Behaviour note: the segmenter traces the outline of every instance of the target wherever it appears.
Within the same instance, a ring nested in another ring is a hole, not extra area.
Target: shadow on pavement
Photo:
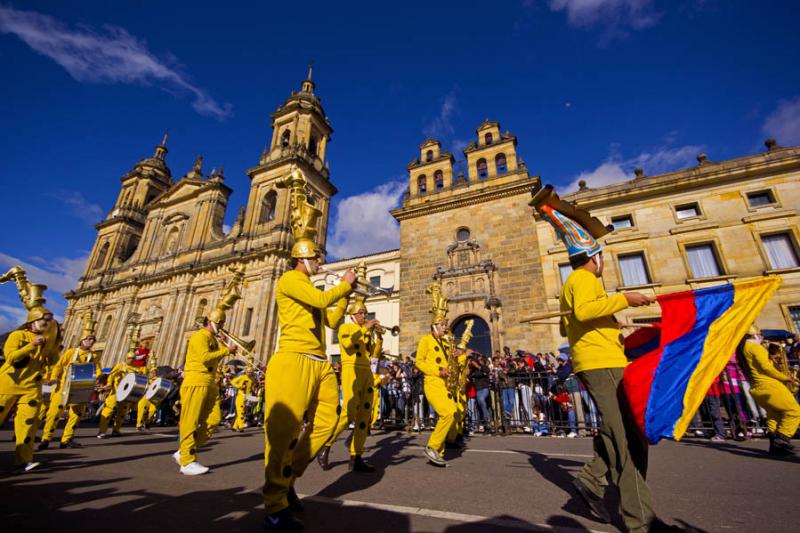
[[[743,457],[757,459],[764,459],[772,461],[777,461],[793,463],[800,463],[800,457],[792,456],[781,458],[770,456],[766,450],[749,448],[723,442],[717,443],[687,440],[682,440],[681,444],[695,447],[699,447],[709,449],[718,449],[725,452]]]

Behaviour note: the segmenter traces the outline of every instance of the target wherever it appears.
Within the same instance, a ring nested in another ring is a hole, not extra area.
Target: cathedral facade
[[[251,192],[228,234],[222,228],[231,189],[226,185],[222,167],[206,174],[200,156],[187,173],[175,181],[167,164],[167,137],[156,148],[152,157],[145,158],[121,178],[121,190],[113,208],[97,227],[97,237],[78,287],[67,294],[64,337],[67,347],[75,344],[80,329],[79,315],[90,309],[98,322],[98,341],[94,348],[102,353],[102,365],[109,366],[121,361],[127,348],[128,330],[133,323],[140,324],[142,342],[152,348],[161,365],[180,366],[188,339],[196,327],[196,319],[212,309],[231,275],[230,268],[244,268],[246,289],[241,300],[228,315],[226,330],[247,340],[256,340],[257,356],[264,361],[275,345],[278,330],[274,292],[277,279],[290,266],[289,251],[292,243],[287,190],[276,187],[276,181],[289,173],[293,165],[303,170],[309,182],[310,196],[321,211],[317,242],[324,250],[330,200],[337,190],[331,182],[325,156],[332,129],[309,76],[272,115],[272,138],[256,166],[248,170]]]

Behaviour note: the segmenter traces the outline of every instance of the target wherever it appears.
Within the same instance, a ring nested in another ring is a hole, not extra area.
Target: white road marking
[[[505,528],[512,528],[520,530],[541,531],[545,530],[554,531],[579,531],[595,533],[607,533],[603,531],[587,529],[583,527],[571,528],[560,526],[556,528],[547,524],[533,524],[511,519],[497,518],[416,507],[376,503],[352,500],[344,500],[319,496],[309,496],[299,495],[304,501],[335,505],[345,507],[365,507],[402,514],[422,516],[464,523],[478,523]]]

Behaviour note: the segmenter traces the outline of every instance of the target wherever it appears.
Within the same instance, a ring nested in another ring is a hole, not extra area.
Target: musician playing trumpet
[[[128,373],[146,374],[146,368],[134,365],[139,338],[139,326],[132,326],[128,352],[125,356],[124,362],[116,364],[112,369],[107,379],[107,384],[105,388],[108,392],[105,402],[100,414],[97,438],[104,439],[108,437],[107,431],[112,414],[114,414],[113,424],[111,436],[121,436],[121,426],[128,414],[135,406],[132,402],[117,402],[116,392],[120,382]]]
[[[40,451],[48,448],[54,432],[58,417],[65,408],[70,412],[60,442],[60,448],[78,448],[82,446],[73,440],[74,430],[87,409],[87,403],[63,405],[62,393],[71,364],[78,364],[93,363],[95,367],[95,380],[101,375],[102,371],[98,355],[91,351],[96,339],[95,334],[96,321],[92,317],[91,311],[87,311],[83,316],[81,334],[78,348],[67,349],[56,364],[51,368],[50,377],[56,384],[51,393],[41,442],[38,448]]]
[[[349,446],[350,456],[348,471],[371,472],[376,470],[362,458],[374,400],[374,377],[370,366],[371,358],[380,358],[382,352],[384,328],[374,319],[367,320],[366,298],[360,294],[356,294],[347,311],[352,321],[339,327],[338,339],[341,350],[341,383],[343,412],[333,434],[317,457],[323,470],[329,470],[329,455],[332,444],[350,423],[355,424]],[[357,267],[358,275],[363,278],[366,274],[366,264],[362,261]]]

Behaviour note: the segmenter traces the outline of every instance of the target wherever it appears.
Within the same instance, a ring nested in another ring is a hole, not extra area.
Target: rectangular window
[[[339,343],[338,335],[339,331],[339,326],[338,326],[333,330],[332,334],[331,345],[338,345]]]
[[[756,191],[748,193],[747,194],[748,201],[750,206],[754,208],[768,205],[776,203],[774,197],[770,190],[764,190],[762,191]]]
[[[568,263],[563,263],[558,265],[560,278],[562,285],[566,280],[572,271],[572,266]]]
[[[790,306],[788,310],[789,310],[790,319],[793,325],[796,332],[800,332],[800,306]]]
[[[714,246],[708,242],[704,244],[690,245],[685,247],[687,258],[689,263],[693,278],[703,278],[720,276],[722,272]]]
[[[782,233],[763,236],[761,238],[772,269],[780,269],[797,268],[800,264],[798,259],[798,255],[791,237],[788,233]]]
[[[611,222],[616,230],[633,227],[633,221],[631,215],[624,215],[622,216],[612,217]]]
[[[372,320],[376,318],[376,313],[374,312],[367,312],[366,315],[366,320]]]
[[[249,336],[251,327],[253,312],[254,308],[247,308],[246,311],[243,329],[242,330],[242,336]]]
[[[698,203],[692,203],[690,204],[676,206],[676,215],[679,220],[682,220],[700,216],[701,212]]]
[[[369,283],[375,286],[380,287],[381,280],[381,276],[373,276],[369,278]]]
[[[628,287],[646,285],[651,282],[647,271],[645,258],[643,253],[639,252],[631,254],[617,256],[622,276],[624,286]]]

